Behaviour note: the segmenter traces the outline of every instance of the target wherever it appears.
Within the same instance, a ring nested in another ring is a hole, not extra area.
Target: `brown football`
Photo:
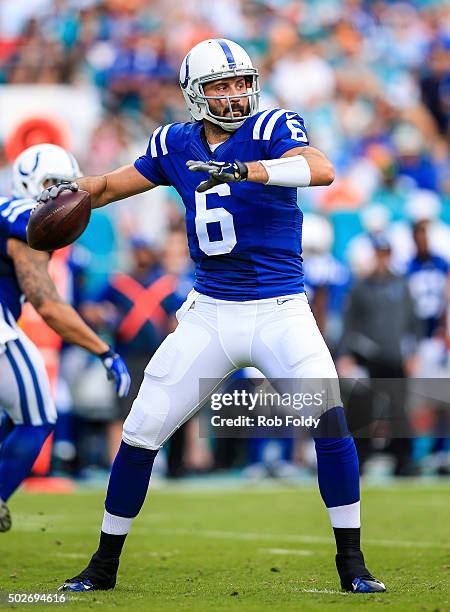
[[[75,192],[65,190],[55,198],[38,204],[32,211],[27,228],[27,242],[34,249],[42,251],[51,251],[62,248],[72,243],[82,234],[89,222],[91,213],[91,205],[90,194],[82,189]]]

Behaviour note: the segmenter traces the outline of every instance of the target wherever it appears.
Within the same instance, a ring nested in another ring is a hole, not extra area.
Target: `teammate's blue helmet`
[[[183,60],[180,70],[180,84],[188,109],[195,120],[205,119],[218,125],[227,131],[234,131],[241,127],[247,117],[254,115],[258,112],[259,104],[259,74],[247,53],[241,46],[231,40],[221,39],[209,39],[202,42],[193,47]],[[217,96],[206,96],[203,89],[204,83],[234,76],[241,76],[246,77],[247,85],[247,93],[230,96],[225,95]],[[230,117],[219,116],[212,113],[208,103],[209,99],[222,99],[227,100],[230,111]],[[249,114],[245,117],[233,115],[230,99],[240,98],[249,98]]]

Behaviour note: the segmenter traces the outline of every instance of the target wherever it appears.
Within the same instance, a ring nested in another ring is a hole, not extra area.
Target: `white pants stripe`
[[[0,337],[0,407],[6,411],[14,423],[37,426],[56,422],[56,409],[51,395],[49,382],[42,357],[38,349],[16,324],[11,314],[4,306],[0,304],[0,318],[4,337]]]

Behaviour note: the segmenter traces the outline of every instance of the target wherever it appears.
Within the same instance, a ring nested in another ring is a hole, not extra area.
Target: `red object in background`
[[[19,324],[28,336],[39,349],[43,356],[52,391],[55,396],[59,365],[59,354],[62,343],[61,337],[48,327],[41,317],[30,304],[26,303],[23,308]],[[70,251],[70,246],[54,252],[49,265],[49,272],[61,296],[67,296],[67,284],[68,280],[67,261]],[[44,475],[49,473],[51,458],[52,436],[50,436],[44,445],[33,467],[33,474]]]
[[[61,124],[56,123],[54,118],[38,117],[29,117],[18,125],[8,137],[5,142],[5,151],[10,164],[14,161],[19,154],[27,148],[34,145],[47,143],[58,145],[69,150],[70,139],[67,129]]]
[[[424,404],[424,405],[417,407],[413,412],[411,416],[412,427],[415,435],[423,436],[430,435],[430,432],[432,432],[436,425],[437,418],[435,410],[428,405]]]
[[[44,476],[49,473],[50,468],[51,464],[51,452],[53,440],[53,433],[47,439],[44,444],[33,466],[32,471],[32,475],[37,475]]]
[[[36,493],[70,494],[76,489],[75,484],[66,478],[60,477],[45,478],[35,477],[24,482],[24,488],[27,492]]]
[[[0,38],[0,62],[6,64],[7,62],[21,45],[23,41],[21,38]]]
[[[332,186],[328,187],[322,191],[319,196],[320,209],[324,211],[343,210],[359,210],[363,204],[364,200],[364,194],[358,190],[350,179],[344,177],[336,180]]]

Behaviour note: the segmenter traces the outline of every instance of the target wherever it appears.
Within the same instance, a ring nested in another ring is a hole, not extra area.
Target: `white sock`
[[[339,528],[359,528],[361,524],[360,521],[360,501],[351,504],[328,508],[332,527]]]
[[[105,533],[115,535],[125,535],[129,532],[133,519],[134,518],[126,518],[110,514],[105,509],[102,525],[102,531]]]

